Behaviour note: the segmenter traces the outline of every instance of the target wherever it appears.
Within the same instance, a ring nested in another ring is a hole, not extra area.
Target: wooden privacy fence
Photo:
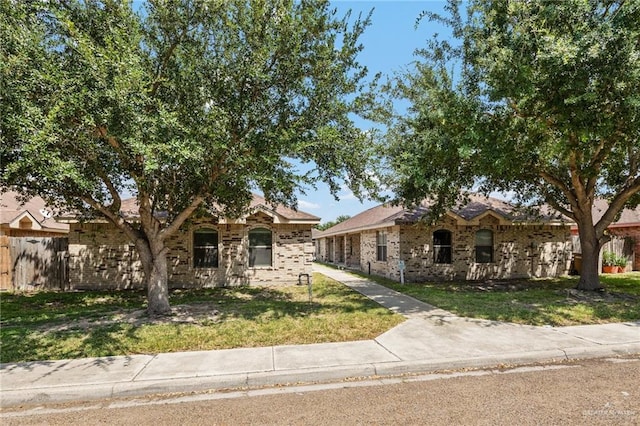
[[[0,289],[25,291],[41,289],[54,290],[66,290],[68,283],[68,238],[38,237],[16,237],[0,236]]]
[[[634,255],[635,257],[633,242],[630,238],[616,236],[612,236],[610,241],[603,246],[600,253],[599,264],[600,269],[602,266],[602,255],[606,250],[614,253],[618,256],[624,256],[627,260],[627,268],[631,269],[633,267]],[[574,256],[581,253],[580,241],[578,236],[574,235],[572,238]]]

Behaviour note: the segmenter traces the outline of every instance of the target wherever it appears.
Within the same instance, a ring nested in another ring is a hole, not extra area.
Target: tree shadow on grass
[[[242,287],[173,291],[170,299],[173,307],[184,317],[149,317],[142,308],[142,296],[137,292],[118,291],[116,301],[105,294],[93,292],[71,295],[53,293],[14,297],[10,302],[12,314],[5,317],[3,311],[2,344],[0,362],[15,362],[45,359],[58,359],[113,356],[133,352],[141,339],[137,333],[143,326],[163,324],[168,326],[171,334],[177,336],[186,331],[182,326],[204,327],[229,320],[240,319],[258,323],[265,323],[285,318],[297,320],[312,316],[364,312],[380,308],[374,303],[338,284],[322,284],[317,286],[311,302],[307,298],[307,286],[294,288],[260,287]],[[113,311],[121,303],[129,308]],[[41,316],[42,309],[48,309],[47,315]]]
[[[23,327],[4,327],[0,332],[2,343],[2,350],[0,354],[0,362],[5,363],[23,362],[47,359],[56,359],[60,360],[93,357],[105,357],[121,355],[128,353],[128,346],[122,342],[136,341],[135,329],[127,324],[111,324],[111,325],[89,329],[70,329],[62,331],[47,332]]]

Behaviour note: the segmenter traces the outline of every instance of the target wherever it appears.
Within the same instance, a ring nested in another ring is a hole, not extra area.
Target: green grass
[[[501,282],[502,286],[489,283],[447,282],[413,284],[409,283],[404,285],[388,279],[360,274],[383,285],[414,297],[460,316],[511,322],[521,324],[562,326],[586,324],[598,324],[615,322],[636,321],[640,319],[640,272],[601,276],[601,281],[607,290],[604,294],[573,291],[577,285],[578,277],[565,277],[550,279],[510,280]]]
[[[403,321],[402,317],[392,313],[344,286],[319,274],[314,274],[313,298],[310,304],[306,286],[271,287],[244,287],[173,291],[170,298],[172,306],[187,304],[211,303],[219,313],[212,319],[206,319],[195,324],[177,323],[148,323],[137,325],[118,320],[124,311],[129,312],[146,308],[145,293],[132,291],[13,294],[2,294],[0,301],[0,362],[11,362],[201,350],[359,340],[373,338]]]

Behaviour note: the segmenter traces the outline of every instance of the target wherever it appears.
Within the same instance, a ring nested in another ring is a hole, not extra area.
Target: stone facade
[[[311,237],[311,224],[275,223],[272,217],[260,211],[237,223],[221,223],[215,218],[203,218],[191,220],[184,224],[178,232],[167,240],[169,284],[171,288],[191,288],[262,284],[297,283],[300,273],[311,273],[314,248]],[[72,289],[115,289],[142,288],[144,284],[143,270],[135,248],[122,231],[108,223],[72,223],[69,235],[69,247],[70,285]],[[193,232],[202,227],[218,231],[218,268],[194,268]],[[271,266],[250,267],[248,259],[248,232],[255,228],[266,228],[272,232],[272,259]]]
[[[418,282],[430,280],[464,280],[503,279],[529,277],[550,277],[568,274],[572,257],[572,243],[569,226],[559,225],[528,225],[522,224],[506,225],[494,217],[488,216],[481,219],[477,225],[461,225],[449,217],[435,226],[429,227],[419,224],[404,224],[369,230],[347,235],[346,240],[357,241],[358,248],[346,253],[356,253],[359,257],[356,262],[353,256],[345,255],[347,266],[396,280],[400,279],[399,261],[403,260],[405,267],[404,275],[407,282]],[[434,263],[433,232],[442,229],[451,231],[451,263]],[[482,229],[493,231],[492,263],[476,263],[475,233]],[[338,235],[318,239],[318,260],[340,263],[328,256],[335,241],[340,240]],[[377,260],[377,232],[386,232],[387,237],[386,260]],[[341,247],[338,242],[335,247]]]

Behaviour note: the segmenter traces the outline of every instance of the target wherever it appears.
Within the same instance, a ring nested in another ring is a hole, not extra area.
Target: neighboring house
[[[607,229],[611,235],[627,240],[630,243],[628,248],[631,252],[629,265],[626,269],[640,270],[640,205],[634,209],[624,209],[621,214],[619,219],[611,224]],[[597,199],[594,203],[592,211],[594,222],[598,222],[608,207],[608,201],[601,199]],[[578,236],[578,228],[575,224],[571,226],[572,235]],[[602,251],[612,249],[605,246]]]
[[[537,218],[517,214],[513,206],[503,201],[472,194],[467,204],[450,211],[434,226],[426,226],[419,220],[429,209],[429,203],[424,201],[418,209],[406,209],[400,206],[382,205],[367,210],[318,234],[316,238],[317,260],[340,264],[366,272],[394,279],[400,279],[400,268],[404,266],[405,280],[412,281],[463,279],[469,280],[526,277],[551,277],[568,273],[572,255],[570,228],[568,224],[560,219],[551,217]]]
[[[314,250],[313,259],[316,262],[319,251],[319,242],[318,238],[322,231],[321,231],[315,227],[312,230],[312,241],[314,246]]]
[[[53,219],[54,213],[40,197],[34,197],[22,202],[17,192],[8,191],[0,193],[0,290],[13,290],[28,291],[36,289],[59,289],[64,288],[66,280],[66,267],[65,258],[69,225],[57,222]]]
[[[12,237],[64,237],[68,232],[69,228],[68,224],[56,222],[53,216],[53,211],[49,209],[42,198],[38,197],[34,197],[23,203],[19,199],[19,194],[12,191],[8,191],[0,194],[0,235]]]
[[[205,287],[298,282],[300,274],[311,274],[313,247],[311,234],[312,227],[320,222],[319,218],[309,214],[280,206],[274,208],[268,205],[264,198],[256,195],[251,203],[250,214],[238,219],[232,219],[216,216],[214,209],[210,215],[189,219],[177,233],[167,240],[169,284],[171,288]],[[67,218],[71,227],[69,237],[70,288],[115,289],[143,287],[143,270],[134,246],[123,232],[105,220],[82,223],[75,218]],[[129,199],[122,202],[121,214],[132,221],[137,217],[136,199]]]

